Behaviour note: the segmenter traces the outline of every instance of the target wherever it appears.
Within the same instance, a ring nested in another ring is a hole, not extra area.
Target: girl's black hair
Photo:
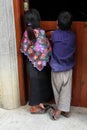
[[[40,22],[41,20],[39,12],[35,9],[30,9],[26,12],[25,12],[24,16],[24,20],[28,34],[29,39],[32,40],[36,40],[36,39],[33,29],[41,28],[40,27]]]
[[[66,11],[63,11],[59,13],[58,18],[57,17],[59,29],[65,30],[69,30],[71,28],[72,20],[72,16],[70,12]]]

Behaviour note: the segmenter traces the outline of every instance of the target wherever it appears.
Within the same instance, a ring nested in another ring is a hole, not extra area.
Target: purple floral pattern
[[[23,54],[24,52],[24,56],[25,54],[29,60],[30,61],[31,61],[34,67],[35,67],[40,71],[44,68],[49,60],[50,55],[51,51],[51,47],[49,41],[46,37],[45,31],[42,29],[34,29],[34,31],[36,38],[36,42],[34,43],[29,40],[28,35],[26,29],[23,35],[22,41],[21,44],[21,49],[20,49]]]

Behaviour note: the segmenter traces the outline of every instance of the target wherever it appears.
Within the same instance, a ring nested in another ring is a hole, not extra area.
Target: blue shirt
[[[51,57],[50,64],[52,71],[57,72],[65,71],[69,70],[73,68],[75,63],[74,56],[76,46],[75,45],[75,36],[74,31],[73,33],[70,29],[69,31],[63,30],[57,29],[59,30],[55,30],[52,34],[52,41],[53,45]]]

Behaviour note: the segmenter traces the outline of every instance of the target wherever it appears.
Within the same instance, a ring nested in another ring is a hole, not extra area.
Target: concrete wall
[[[20,106],[20,100],[19,87],[18,72],[17,57],[16,42],[15,31],[14,18],[13,1],[14,0],[0,0],[0,107],[2,108],[11,109],[16,108]]]

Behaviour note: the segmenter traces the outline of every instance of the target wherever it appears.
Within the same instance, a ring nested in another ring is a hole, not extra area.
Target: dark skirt
[[[45,68],[41,71],[39,71],[34,67],[33,67],[32,63],[28,61],[27,64],[27,73],[29,77],[30,81],[30,91],[29,96],[30,94],[29,101],[29,105],[37,105],[41,103],[46,103],[50,101],[54,98],[53,93],[51,82],[51,71],[49,66],[43,67]]]

